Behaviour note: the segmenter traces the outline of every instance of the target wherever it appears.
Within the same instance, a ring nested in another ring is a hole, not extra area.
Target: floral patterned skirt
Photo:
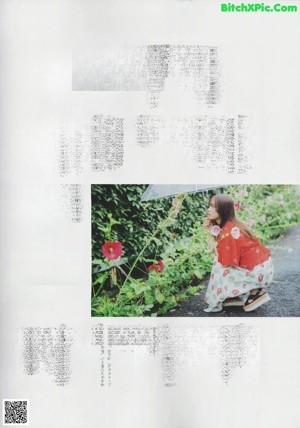
[[[248,270],[243,268],[230,266],[226,267],[218,262],[218,257],[216,256],[214,260],[211,274],[206,294],[204,299],[208,306],[207,312],[216,312],[222,310],[222,303],[225,299],[230,298],[239,297],[244,302],[246,301],[251,290],[259,288],[267,289],[273,278],[273,265],[271,257],[266,261],[254,267],[253,270]]]

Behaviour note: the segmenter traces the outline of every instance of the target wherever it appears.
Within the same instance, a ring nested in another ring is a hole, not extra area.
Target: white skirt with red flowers
[[[272,281],[273,277],[273,265],[271,257],[266,261],[256,266],[251,270],[232,266],[226,267],[219,263],[216,255],[214,260],[211,274],[207,290],[205,297],[205,301],[208,305],[208,311],[215,312],[222,310],[222,302],[228,298],[238,297],[244,302],[246,301],[251,290],[261,288],[266,289]]]

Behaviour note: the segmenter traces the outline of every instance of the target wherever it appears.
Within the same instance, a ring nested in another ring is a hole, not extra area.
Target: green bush
[[[141,202],[141,198],[148,185],[92,185],[92,254],[93,260],[103,258],[101,250],[102,245],[106,240],[121,241],[124,249],[124,255],[130,263],[144,246],[145,241],[155,230],[160,220],[166,217],[166,215],[171,205],[172,198],[165,198],[154,200],[147,202]],[[141,259],[141,262],[147,259],[156,258],[163,250],[165,245],[174,233],[180,236],[188,236],[189,229],[197,221],[202,221],[205,215],[209,198],[212,194],[212,191],[207,193],[198,193],[189,195],[185,200],[179,217],[175,225],[151,243]],[[110,231],[108,227],[109,222],[108,213],[119,223],[114,225]],[[94,268],[93,273],[98,272],[99,268]]]
[[[300,222],[299,196],[296,191],[296,186],[288,185],[249,185],[247,186],[233,186],[226,189],[226,192],[231,194],[235,201],[240,203],[242,209],[236,210],[236,214],[240,219],[251,227],[264,244],[271,239],[279,237],[285,232],[290,225]]]

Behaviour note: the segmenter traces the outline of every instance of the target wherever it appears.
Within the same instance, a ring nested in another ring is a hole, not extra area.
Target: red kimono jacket
[[[270,250],[263,246],[260,242],[249,237],[231,221],[228,221],[223,227],[217,239],[217,245],[218,261],[224,266],[237,266],[248,270],[252,270],[256,266],[265,261],[270,257]]]

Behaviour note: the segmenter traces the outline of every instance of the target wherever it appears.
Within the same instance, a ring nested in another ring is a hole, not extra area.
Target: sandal
[[[256,293],[254,294],[250,294],[244,306],[244,310],[247,312],[253,311],[265,303],[269,301],[270,301],[270,297],[268,293],[266,293],[261,289],[257,289]]]
[[[227,298],[223,303],[223,307],[243,307],[244,305],[243,301],[238,297],[234,297],[236,298]]]

